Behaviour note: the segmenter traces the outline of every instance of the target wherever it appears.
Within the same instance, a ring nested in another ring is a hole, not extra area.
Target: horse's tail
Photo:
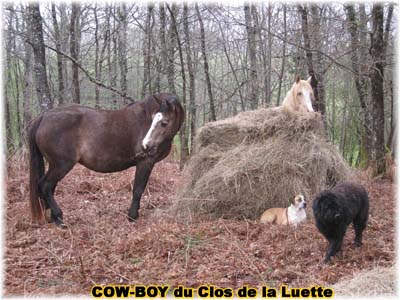
[[[29,166],[30,172],[30,205],[32,220],[39,222],[43,220],[44,213],[43,209],[42,204],[39,198],[40,193],[39,188],[39,181],[44,175],[45,168],[43,156],[38,147],[36,141],[36,133],[39,127],[43,117],[42,115],[37,118],[33,120],[28,129],[28,140],[30,156]]]

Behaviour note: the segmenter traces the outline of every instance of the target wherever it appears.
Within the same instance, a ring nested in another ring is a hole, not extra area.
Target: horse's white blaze
[[[313,112],[314,111],[312,105],[310,93],[307,89],[303,88],[302,91],[302,92],[304,96],[305,106],[306,104],[307,109],[309,112]]]
[[[142,145],[145,150],[148,146],[148,144],[151,140],[151,137],[152,133],[157,125],[158,123],[162,121],[163,117],[162,113],[159,112],[154,115],[151,126],[149,130],[143,140]]]

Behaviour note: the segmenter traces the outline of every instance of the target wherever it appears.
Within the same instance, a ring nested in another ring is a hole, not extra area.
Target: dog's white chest
[[[302,222],[306,220],[307,219],[305,209],[296,209],[295,207],[291,206],[288,209],[288,218],[289,224],[293,225],[297,225],[297,224]]]

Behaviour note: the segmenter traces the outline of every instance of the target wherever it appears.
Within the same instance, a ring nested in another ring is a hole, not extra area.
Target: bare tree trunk
[[[264,73],[265,79],[265,103],[268,104],[272,102],[271,96],[272,92],[271,80],[272,68],[272,34],[270,34],[270,31],[272,31],[271,21],[272,19],[272,13],[273,5],[272,3],[268,3],[268,13],[267,17],[268,21],[268,52],[266,53],[267,57],[267,65],[265,69],[265,75]]]
[[[165,4],[162,2],[160,2],[159,5],[160,20],[159,35],[161,51],[161,56],[160,67],[162,75],[161,80],[161,82],[164,82],[167,69],[168,60],[168,56],[166,38],[166,28],[167,24],[166,21]]]
[[[362,28],[358,28],[358,24],[362,24],[356,18],[356,14],[354,9],[354,5],[345,5],[346,15],[347,13],[348,28],[351,38],[351,42],[352,54],[351,59],[352,63],[352,67],[355,73],[355,83],[363,115],[363,125],[364,129],[363,136],[363,146],[364,150],[361,159],[369,162],[373,160],[372,147],[373,139],[372,130],[371,105],[369,105],[367,90],[368,85],[365,69],[362,65],[366,63],[367,57],[361,53],[358,49],[366,47],[367,45],[362,43],[367,41],[358,38],[358,32],[362,31]],[[361,35],[365,33],[361,33]]]
[[[116,22],[115,14],[115,4],[106,4],[106,36],[105,40],[107,41],[107,48],[106,46],[107,54],[106,58],[107,62],[109,83],[111,87],[115,88],[117,85],[117,36],[118,28],[116,28]],[[116,108],[118,107],[118,100],[116,96],[112,98],[113,107]]]
[[[209,120],[212,121],[216,121],[216,113],[213,95],[212,90],[211,82],[209,74],[209,68],[208,61],[206,53],[205,34],[204,26],[203,21],[197,4],[196,2],[195,7],[196,11],[199,22],[200,28],[201,49],[203,60],[204,66],[204,70],[208,95],[209,101],[210,111],[210,115]]]
[[[28,43],[24,44],[25,55],[24,58],[24,77],[23,100],[23,125],[26,129],[29,123],[32,118],[31,105],[32,98],[33,78],[32,74],[33,70],[32,65],[32,48]],[[32,40],[32,31],[30,27],[29,13],[28,15],[24,9],[24,17],[25,31],[29,40]]]
[[[112,34],[111,24],[112,14],[113,16],[112,8],[111,4],[107,4],[106,7],[106,26],[105,33],[106,37],[105,39],[107,54],[106,58],[107,62],[108,76],[110,86],[115,87],[116,85],[114,73],[117,71],[113,69],[113,62],[112,58],[113,54],[112,52],[111,45],[114,34],[115,35],[114,31]],[[113,105],[113,108],[117,108],[118,106],[116,97],[113,97],[112,101]]]
[[[283,78],[285,69],[286,51],[287,31],[287,18],[286,14],[287,12],[287,8],[285,4],[283,4],[283,24],[284,28],[283,29],[284,33],[284,37],[282,51],[282,58],[279,83],[278,89],[278,93],[276,105],[279,106],[281,97],[281,93]]]
[[[6,134],[7,152],[10,153],[13,147],[13,142],[11,117],[10,102],[11,100],[9,95],[10,91],[9,86],[12,80],[11,69],[11,63],[12,43],[13,21],[13,4],[8,4],[6,8],[10,11],[8,23],[6,28],[7,30],[7,36],[5,41],[6,53],[6,58],[5,73],[4,71],[5,77],[4,92],[5,100],[4,98],[5,103],[6,123]]]
[[[15,64],[14,68],[15,72],[15,87],[16,113],[16,124],[18,141],[16,141],[17,143],[17,149],[21,148],[22,144],[23,131],[21,119],[20,100],[20,96],[21,92],[20,88],[21,84],[20,85],[21,75],[21,70],[18,60]]]
[[[341,122],[343,125],[341,128],[339,147],[340,150],[342,154],[342,156],[345,156],[345,147],[346,145],[348,124],[349,116],[348,107],[349,97],[344,98],[344,105],[342,113],[342,118]],[[350,85],[348,81],[346,81],[344,85],[345,87],[346,95],[350,95]]]
[[[316,56],[315,73],[314,75],[316,83],[316,87],[314,85],[315,97],[317,104],[317,109],[323,117],[324,123],[326,129],[326,120],[325,116],[326,112],[325,93],[325,87],[324,83],[325,79],[325,72],[323,69],[323,58],[321,46],[322,42],[321,33],[321,18],[318,5],[316,4],[311,4],[312,21],[312,27],[313,39],[315,42],[314,48],[317,50]]]
[[[332,144],[335,144],[335,137],[336,139],[335,131],[336,113],[336,81],[334,81],[331,90],[332,97],[331,108],[332,117],[331,120],[331,127],[330,125],[331,130],[330,135]]]
[[[186,115],[186,107],[187,109],[186,100],[186,78],[184,66],[183,53],[181,43],[177,26],[177,22],[175,16],[175,12],[168,6],[167,6],[171,16],[172,26],[175,33],[178,49],[180,61],[181,68],[182,84],[182,105]],[[188,158],[189,153],[188,149],[187,124],[185,121],[181,128],[179,133],[180,139],[180,170],[182,170]]]
[[[151,93],[152,88],[151,85],[151,55],[152,33],[152,27],[151,22],[153,13],[154,5],[150,2],[147,7],[147,12],[145,26],[145,39],[143,45],[143,57],[144,61],[143,78],[142,95],[143,99],[146,93]]]
[[[150,42],[151,46],[150,57],[152,58],[150,67],[151,81],[152,85],[151,86],[151,93],[160,93],[161,91],[161,72],[157,72],[159,71],[161,66],[160,61],[160,56],[158,55],[157,44],[157,38],[155,38],[156,34],[154,32],[154,27],[156,24],[155,14],[156,10],[154,8],[154,4],[151,16],[152,19],[151,24],[151,38]]]
[[[121,92],[125,95],[127,94],[127,75],[128,71],[127,54],[127,29],[128,25],[127,16],[127,10],[126,3],[123,2],[119,4],[118,14],[119,16],[119,32],[118,30],[119,38],[119,43],[118,52],[120,72],[120,88]],[[127,99],[123,96],[123,101],[126,105]]]
[[[60,3],[59,7],[60,17],[60,38],[61,43],[60,47],[62,52],[67,53],[69,50],[69,34],[70,36],[69,27],[69,21],[70,21],[67,14],[67,5],[64,3]],[[63,72],[64,86],[64,103],[70,102],[69,99],[69,95],[67,91],[69,90],[68,71],[67,62],[69,61],[64,57],[62,57]]]
[[[32,31],[32,39],[31,43],[33,48],[34,60],[34,70],[36,86],[36,90],[41,112],[42,111],[45,111],[53,107],[53,102],[50,96],[50,91],[47,78],[46,61],[45,52],[45,48],[43,36],[43,21],[40,12],[39,8],[39,4],[35,3],[29,3],[28,9],[29,11],[30,27]]]
[[[247,35],[247,39],[249,55],[250,63],[250,94],[249,96],[250,108],[254,110],[258,107],[258,94],[259,96],[258,87],[257,62],[256,49],[256,32],[255,28],[252,23],[252,18],[249,5],[245,3],[244,7],[245,19]]]
[[[302,33],[304,41],[304,48],[305,46],[307,68],[309,76],[313,76],[314,74],[313,61],[311,49],[311,45],[308,26],[308,12],[307,7],[302,5],[298,5],[298,9],[301,15],[302,23],[301,30],[302,28]]]
[[[118,37],[119,27],[116,23],[116,19],[114,16],[113,21],[112,42],[112,59],[111,61],[112,65],[112,69],[113,71],[111,75],[111,86],[116,87],[117,87],[117,71],[118,51]],[[112,15],[114,15],[115,17],[116,11],[116,4],[113,4],[112,11]],[[116,107],[117,107],[117,103],[115,102]]]
[[[57,71],[58,79],[57,77],[58,85],[58,101],[59,105],[65,104],[64,103],[65,95],[64,80],[63,76],[64,74],[63,67],[64,69],[63,58],[61,54],[57,53]],[[51,6],[51,11],[53,23],[54,31],[54,35],[56,47],[57,50],[62,51],[61,46],[61,39],[59,26],[57,18],[56,8],[54,3],[52,3]]]
[[[321,101],[319,93],[320,89],[324,94],[323,87],[323,82],[322,85],[322,90],[319,86],[319,81],[321,76],[322,78],[324,73],[316,74],[313,63],[313,58],[312,54],[311,47],[310,31],[308,23],[308,10],[306,4],[303,5],[298,5],[298,9],[301,15],[302,23],[302,33],[304,41],[304,45],[306,54],[306,59],[308,74],[311,78],[311,85],[313,89],[315,97],[315,104],[314,102],[313,107],[316,111],[320,111],[323,116],[324,124],[326,129],[326,120],[324,116],[325,112],[325,103],[320,103]],[[319,59],[323,59],[320,56]],[[323,63],[320,60],[319,63]],[[323,111],[320,110],[323,109]]]
[[[168,32],[168,36],[167,51],[168,55],[167,72],[168,87],[170,92],[174,94],[176,94],[175,83],[175,47],[177,43],[176,40],[176,35],[173,27],[172,20],[170,20],[170,22]],[[177,8],[175,2],[172,6],[171,10],[172,10],[173,14],[176,14]]]
[[[183,20],[185,39],[187,63],[187,67],[189,75],[189,108],[190,130],[190,155],[194,148],[194,140],[196,133],[196,114],[195,91],[195,79],[193,67],[192,56],[192,51],[190,45],[190,39],[189,24],[188,20],[189,16],[187,3],[184,3],[183,12]]]
[[[20,105],[20,98],[21,90],[20,92],[21,80],[21,71],[20,64],[19,60],[14,60],[14,66],[13,66],[15,87],[15,97],[14,95],[15,103],[16,130],[17,132],[15,143],[18,150],[22,146],[21,139],[23,134],[21,122]],[[18,14],[15,14],[15,31],[20,33],[20,26]],[[15,36],[12,40],[13,47],[13,52],[17,53],[18,48],[17,47],[16,40]],[[14,11],[11,12],[14,14]]]
[[[392,156],[394,156],[394,150],[395,150],[393,146],[394,145],[393,141],[395,140],[394,136],[397,123],[395,119],[396,117],[394,106],[393,82],[393,75],[388,79],[388,83],[390,95],[390,123],[389,134],[387,139],[386,146],[389,149],[391,149]],[[384,37],[383,40],[385,52],[385,58],[387,54],[386,52],[389,39],[389,38],[394,7],[393,3],[389,4],[384,33]]]
[[[384,29],[383,31],[384,17],[383,8],[382,4],[374,3],[372,10],[372,25],[371,46],[370,51],[373,64],[370,75],[371,85],[371,90],[373,109],[373,129],[375,133],[376,140],[374,142],[376,166],[375,170],[375,174],[381,174],[385,172],[385,157],[384,126],[385,122],[384,115],[384,90],[383,86],[385,57],[384,40]]]
[[[389,4],[388,10],[385,27],[383,40],[384,46],[384,50],[386,51],[389,38],[390,33],[391,25],[393,14],[394,6],[392,2],[391,4]]]
[[[264,46],[264,38],[261,29],[261,25],[259,19],[259,14],[256,6],[253,2],[250,6],[251,15],[253,20],[256,42],[255,41],[256,46],[256,50],[259,54],[260,62],[262,66],[261,77],[263,77],[263,88],[262,96],[260,100],[260,104],[263,105],[270,103],[270,88],[271,76],[270,67],[268,67],[269,57]],[[269,42],[268,44],[268,54],[271,49]],[[268,35],[268,41],[270,40],[271,35]],[[266,31],[269,32],[269,26]],[[264,9],[262,5],[261,10]],[[270,6],[268,4],[268,9]],[[270,25],[268,22],[268,26]],[[261,89],[261,82],[260,87]]]
[[[95,37],[95,76],[96,80],[100,81],[101,79],[99,75],[100,75],[100,70],[99,53],[100,49],[99,40],[99,25],[97,11],[97,4],[96,4],[93,10],[95,23],[95,29],[94,33]],[[95,106],[96,108],[100,108],[100,87],[97,85],[95,85]]]
[[[389,84],[390,100],[390,128],[389,135],[387,140],[386,147],[391,150],[392,155],[394,155],[393,143],[395,131],[396,125],[397,127],[397,122],[395,114],[394,103],[393,85],[393,81],[391,78],[388,83]]]
[[[70,53],[71,57],[78,61],[79,61],[78,48],[78,35],[77,31],[78,31],[77,25],[80,12],[80,4],[73,1],[71,10],[70,29]],[[76,63],[72,62],[72,82],[74,95],[73,93],[73,102],[80,104],[80,90],[79,73],[79,69]]]

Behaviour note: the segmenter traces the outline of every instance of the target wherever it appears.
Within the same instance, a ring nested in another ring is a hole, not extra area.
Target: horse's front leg
[[[136,167],[135,177],[134,181],[133,190],[133,196],[131,205],[129,211],[128,216],[128,220],[132,222],[138,218],[138,213],[140,206],[140,200],[146,186],[152,170],[154,166],[154,163],[146,161],[139,163]]]

